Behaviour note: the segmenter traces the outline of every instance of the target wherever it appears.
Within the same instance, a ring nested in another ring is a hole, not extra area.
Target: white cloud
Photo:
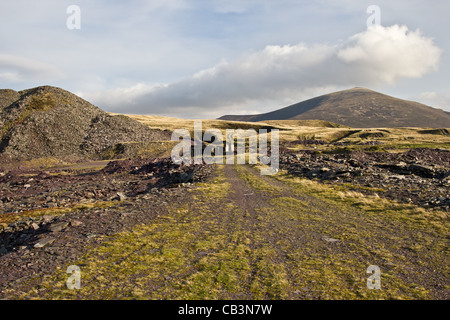
[[[8,82],[13,83],[32,80],[49,81],[62,78],[64,76],[62,72],[54,66],[38,61],[17,56],[4,54],[0,54],[0,82]]]
[[[392,84],[403,78],[420,78],[425,74],[437,69],[441,51],[430,38],[424,37],[418,30],[410,32],[406,26],[394,25],[390,27],[378,26],[357,34],[335,45],[321,44],[308,45],[304,43],[280,46],[275,45],[267,46],[261,51],[245,55],[233,61],[223,61],[212,68],[200,71],[190,77],[168,84],[155,86],[140,84],[127,89],[116,89],[108,92],[96,94],[85,94],[85,98],[91,98],[99,105],[115,110],[122,109],[129,113],[168,114],[169,107],[172,113],[186,115],[188,110],[197,114],[213,114],[210,108],[214,108],[215,116],[241,109],[259,112],[268,111],[266,107],[279,100],[281,108],[283,102],[304,98],[307,92],[319,92],[326,88],[342,88],[356,86],[370,87],[387,83]]]
[[[355,69],[357,79],[360,74],[370,78],[372,83],[385,82],[392,84],[401,78],[419,78],[430,71],[437,70],[439,59],[441,54],[441,50],[433,44],[432,39],[422,36],[419,30],[409,32],[407,26],[401,26],[395,25],[387,28],[380,26],[371,28],[350,38],[342,49],[338,50],[337,57],[350,66],[350,70]]]
[[[141,96],[149,93],[154,90],[158,90],[159,86],[155,85],[146,85],[142,83],[138,83],[130,87],[124,88],[118,88],[88,93],[81,91],[74,93],[83,98],[93,102],[100,101],[102,105],[112,106],[114,108],[123,109],[132,108],[136,104],[135,100]]]

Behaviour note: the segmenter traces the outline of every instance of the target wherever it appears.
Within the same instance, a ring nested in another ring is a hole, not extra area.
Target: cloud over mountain
[[[427,73],[437,69],[442,50],[434,44],[432,39],[425,37],[419,30],[411,31],[405,26],[394,25],[389,27],[377,26],[368,29],[336,44],[321,44],[271,45],[258,52],[248,53],[233,61],[224,61],[211,68],[200,71],[190,77],[169,84],[153,85],[139,84],[130,88],[114,89],[107,92],[89,93],[82,93],[83,96],[111,110],[128,104],[130,113],[165,113],[170,106],[172,112],[184,112],[188,110],[200,114],[213,107],[219,112],[241,109],[248,105],[288,98],[295,100],[301,98],[306,92],[326,87],[372,86],[386,83],[391,84],[403,78],[419,78]]]

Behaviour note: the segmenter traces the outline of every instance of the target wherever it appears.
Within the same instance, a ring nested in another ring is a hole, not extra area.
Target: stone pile
[[[336,154],[313,151],[303,151],[293,154],[283,154],[280,159],[280,167],[295,175],[311,179],[317,179],[329,183],[344,183],[353,185],[358,191],[382,196],[402,202],[413,203],[421,206],[446,210],[450,210],[450,151],[438,149],[416,149],[401,153],[373,152],[353,152]]]

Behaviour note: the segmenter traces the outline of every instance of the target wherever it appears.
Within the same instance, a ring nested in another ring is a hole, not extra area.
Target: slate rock
[[[65,229],[69,224],[69,222],[58,222],[60,223],[55,223],[50,225],[48,228],[51,232],[59,232]]]
[[[43,238],[39,240],[34,246],[34,248],[42,248],[54,242],[56,240],[53,238]]]

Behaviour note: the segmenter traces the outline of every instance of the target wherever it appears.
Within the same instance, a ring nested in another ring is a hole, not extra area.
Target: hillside
[[[443,128],[450,127],[450,114],[442,110],[433,108],[416,102],[399,99],[367,89],[360,88],[351,89],[328,94],[317,97],[277,110],[268,113],[253,115],[228,115],[218,118],[222,120],[245,121],[290,120],[322,120],[329,121],[352,127],[363,128],[388,127],[420,127]]]
[[[92,104],[69,92],[61,89],[49,86],[42,86],[17,92],[9,89],[0,90],[0,151],[3,160],[26,160],[38,158],[53,157],[63,158],[70,157],[74,159],[93,158],[101,158],[101,153],[124,142],[145,142],[170,139],[170,132],[152,129],[126,116],[112,116]]]

